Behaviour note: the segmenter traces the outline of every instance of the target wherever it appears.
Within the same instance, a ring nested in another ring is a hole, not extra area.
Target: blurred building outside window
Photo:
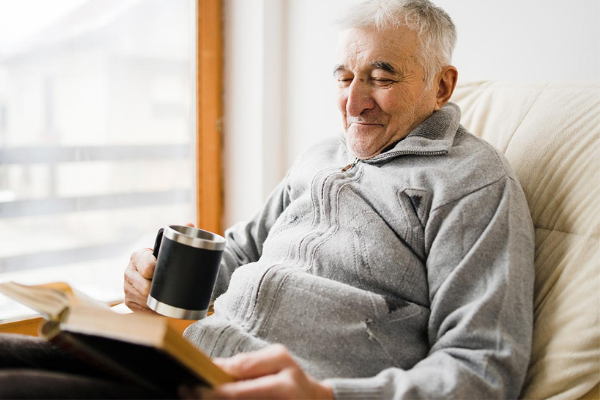
[[[100,300],[113,301],[122,298],[123,272],[134,249],[153,246],[155,231],[168,224],[196,221],[194,161],[195,103],[194,41],[195,1],[188,0],[0,0],[0,280],[32,284],[63,281]],[[0,294],[0,321],[33,313]]]

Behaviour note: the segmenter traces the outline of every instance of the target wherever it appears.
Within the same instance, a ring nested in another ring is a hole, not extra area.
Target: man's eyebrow
[[[370,64],[372,68],[376,69],[380,69],[387,72],[394,74],[398,73],[394,67],[389,63],[384,61],[375,61]],[[335,64],[333,71],[333,75],[335,75],[339,72],[342,71],[346,71],[347,69],[346,65],[342,64],[337,64],[336,66]]]
[[[371,66],[376,69],[380,69],[387,72],[394,74],[397,73],[397,72],[391,64],[387,62],[383,61],[375,61],[371,63]]]
[[[343,64],[337,64],[336,66],[335,64],[333,71],[333,75],[337,75],[335,74],[338,73],[338,72],[346,70],[346,66]]]

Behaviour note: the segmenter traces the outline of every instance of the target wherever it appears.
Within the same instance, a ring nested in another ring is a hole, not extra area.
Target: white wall
[[[439,0],[435,3],[445,9],[454,20],[459,36],[454,60],[462,79],[498,79],[535,81],[558,80],[585,80],[600,79],[600,0],[506,0],[502,1],[452,0]]]
[[[337,35],[329,24],[345,8],[359,0],[225,0],[225,113],[224,124],[225,146],[225,226],[252,216],[301,150],[319,138],[339,132],[340,120],[334,103],[332,69],[334,64]],[[459,71],[459,81],[486,79],[527,81],[562,80],[600,80],[600,0],[507,0],[500,2],[489,0],[438,0],[434,1],[449,13],[457,26],[459,35],[454,61]]]

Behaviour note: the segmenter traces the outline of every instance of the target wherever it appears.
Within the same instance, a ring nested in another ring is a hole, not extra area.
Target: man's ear
[[[438,90],[436,96],[436,111],[442,108],[450,99],[456,86],[458,77],[458,73],[457,69],[453,66],[445,66],[442,70],[437,76],[436,78],[438,86]]]

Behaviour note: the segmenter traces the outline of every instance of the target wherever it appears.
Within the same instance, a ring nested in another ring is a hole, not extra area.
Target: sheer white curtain
[[[131,252],[137,248],[151,246],[157,230],[165,224],[195,222],[194,145],[194,1],[186,0],[0,0],[0,281],[13,280],[24,283],[39,283],[62,280],[99,299],[116,300],[122,296],[122,274]],[[0,295],[0,320],[12,318],[26,311]]]

